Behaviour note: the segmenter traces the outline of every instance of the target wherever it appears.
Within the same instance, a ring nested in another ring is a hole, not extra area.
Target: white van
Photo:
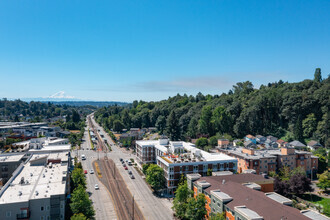
[[[85,155],[82,155],[81,158],[82,160],[86,160],[86,159]]]

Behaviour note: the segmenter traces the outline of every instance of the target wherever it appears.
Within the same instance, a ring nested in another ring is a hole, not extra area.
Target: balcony
[[[20,219],[20,220],[29,219],[30,217],[30,212],[25,213],[17,214],[17,220]]]

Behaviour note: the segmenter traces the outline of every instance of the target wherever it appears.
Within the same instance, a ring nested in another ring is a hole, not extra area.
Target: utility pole
[[[133,194],[132,205],[133,209],[132,216],[132,220],[134,220],[134,196]]]

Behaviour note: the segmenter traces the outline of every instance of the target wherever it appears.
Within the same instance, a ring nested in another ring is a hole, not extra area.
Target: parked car
[[[92,168],[90,171],[90,174],[94,174],[94,170]]]
[[[133,174],[131,175],[130,176],[131,179],[135,179],[134,175]]]
[[[130,160],[128,163],[129,166],[132,166],[132,164]]]
[[[126,167],[126,164],[123,164],[123,167]]]
[[[127,170],[128,170],[127,166],[125,166],[124,169]]]
[[[87,170],[84,170],[84,174],[87,174],[88,173]]]
[[[98,184],[95,184],[94,188],[96,189],[94,190],[99,190],[99,188]]]
[[[130,171],[129,169],[128,174],[130,174],[131,176],[132,172],[131,169]]]
[[[121,163],[123,160],[121,157],[120,159]]]

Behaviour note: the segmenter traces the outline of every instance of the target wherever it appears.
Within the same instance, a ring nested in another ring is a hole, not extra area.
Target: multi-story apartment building
[[[182,174],[185,175],[191,173],[198,173],[202,175],[206,175],[209,169],[213,171],[229,171],[236,172],[237,168],[237,160],[234,158],[221,153],[209,153],[195,147],[195,145],[191,143],[179,141],[170,141],[167,139],[162,139],[155,141],[136,141],[136,150],[138,158],[141,163],[155,163],[159,166],[164,169],[164,173],[166,181],[167,193],[173,195],[176,189]]]
[[[68,152],[64,152],[62,153],[34,154],[26,163],[22,163],[13,174],[12,178],[7,183],[0,191],[0,219],[12,220],[23,219],[44,219],[42,220],[54,219],[58,220],[65,219],[65,209],[66,199],[69,181],[68,178],[68,168],[70,157]]]
[[[276,193],[263,190],[261,186],[264,185],[268,186],[273,183],[271,179],[263,179],[262,175],[244,174],[240,174],[228,176],[221,176],[201,177],[197,174],[187,175],[188,188],[192,189],[195,197],[200,193],[204,194],[207,202],[206,202],[205,207],[207,211],[207,218],[216,213],[224,213],[227,220],[252,220],[275,219],[297,220],[320,219],[326,219],[326,217],[320,214],[310,210],[308,210],[301,212],[297,209],[289,206],[293,205],[291,200]]]
[[[2,180],[2,184],[5,184],[11,177],[14,172],[19,166],[23,161],[24,155],[25,154],[4,154],[0,155],[0,177]]]
[[[291,170],[297,167],[301,167],[305,170],[307,175],[313,174],[314,175],[316,174],[318,167],[318,157],[312,155],[312,153],[304,151],[299,151],[289,147],[283,147],[279,149],[266,150],[262,150],[248,149],[239,147],[235,148],[224,149],[218,148],[219,151],[228,155],[234,157],[238,159],[238,173],[242,173],[246,170],[252,169],[256,171],[257,174],[262,173],[267,173],[271,171],[277,171],[285,166],[290,168]]]

